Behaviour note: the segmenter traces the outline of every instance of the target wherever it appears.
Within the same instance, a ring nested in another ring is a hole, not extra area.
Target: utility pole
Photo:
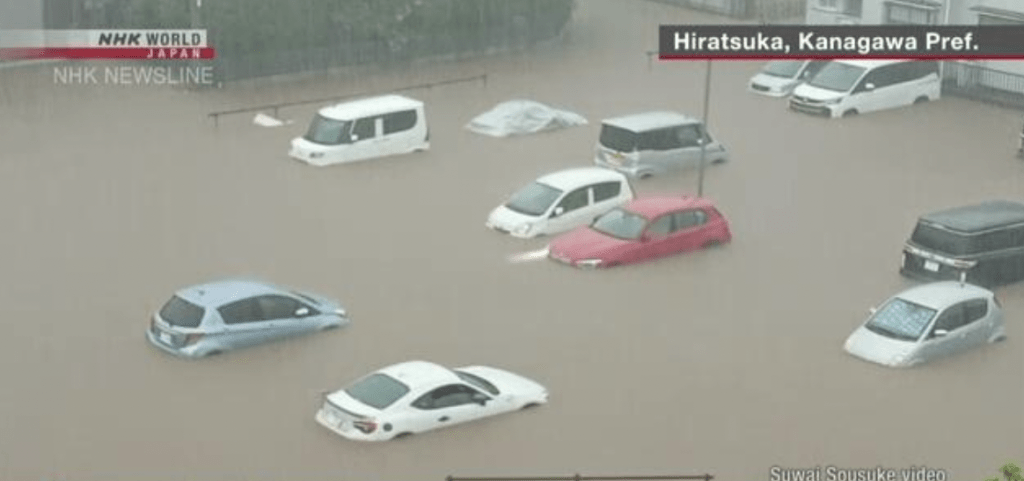
[[[708,58],[706,64],[703,112],[703,118],[699,141],[701,147],[698,180],[698,197],[702,197],[705,172],[707,140],[709,103],[710,99],[710,93],[712,66],[712,60]]]

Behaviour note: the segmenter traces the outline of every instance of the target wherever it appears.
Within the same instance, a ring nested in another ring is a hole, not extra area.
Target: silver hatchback
[[[875,363],[891,367],[911,367],[934,359],[1005,339],[1004,317],[1000,304],[993,292],[977,286],[953,281],[944,281],[917,286],[894,296],[877,309],[872,308],[870,318],[849,337],[845,344],[845,350],[854,356]]]
[[[149,342],[166,352],[185,357],[202,357],[295,335],[325,330],[346,325],[350,322],[347,312],[338,302],[315,295],[258,281],[244,280],[226,280],[188,287],[177,291],[152,318],[147,334]]]

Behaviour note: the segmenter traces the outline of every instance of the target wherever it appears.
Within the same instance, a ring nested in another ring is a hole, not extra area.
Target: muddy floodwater
[[[984,479],[1009,460],[1024,461],[1024,283],[999,289],[1009,340],[910,371],[889,370],[852,359],[841,345],[873,305],[913,283],[897,275],[901,247],[919,213],[991,198],[1022,198],[1024,163],[1014,158],[1021,114],[957,98],[834,122],[788,112],[781,100],[758,97],[744,91],[759,62],[715,63],[709,128],[732,151],[733,161],[708,168],[704,189],[732,223],[734,242],[722,248],[601,272],[577,271],[543,260],[510,264],[508,256],[544,247],[545,240],[518,241],[484,229],[485,215],[507,195],[543,173],[590,163],[601,119],[655,108],[701,115],[704,63],[647,61],[661,23],[720,22],[725,20],[650,2],[582,1],[566,38],[529,52],[396,70],[342,74],[192,93],[148,87],[54,86],[51,71],[0,71],[0,320],[0,481],[157,481],[442,480],[445,476],[673,474],[711,473],[721,480],[769,480],[772,468],[933,468],[951,480]],[[415,358],[451,365],[490,364],[530,376],[550,388],[551,403],[537,409],[387,443],[361,444],[339,438],[313,421],[322,394],[376,368]],[[212,278],[252,275],[334,296],[346,303],[354,322],[344,329],[196,361],[178,360],[150,346],[143,337],[151,315],[177,288]],[[426,102],[433,144],[430,152],[342,166],[315,168],[287,159],[288,140],[303,132],[318,104],[284,109],[278,116],[293,123],[271,129],[252,125],[253,114],[224,117],[216,128],[205,116],[213,110],[361,92],[385,92],[412,84],[487,74],[487,79],[406,92]],[[470,133],[462,125],[499,102],[519,97],[584,114],[588,126],[520,138],[496,139]],[[637,182],[640,194],[696,192],[695,171]]]

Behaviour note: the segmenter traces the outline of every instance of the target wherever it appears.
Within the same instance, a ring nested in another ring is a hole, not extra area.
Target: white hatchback
[[[504,203],[491,212],[486,223],[486,227],[520,238],[530,238],[561,233],[589,223],[609,210],[625,205],[635,197],[635,192],[625,174],[603,167],[583,167],[564,170],[543,176],[516,192]]]
[[[544,404],[548,401],[548,392],[542,385],[516,374],[492,367],[476,366],[451,369],[426,361],[410,361],[387,367],[363,377],[345,388],[326,394],[322,406],[315,416],[319,424],[348,439],[359,441],[384,441]]]

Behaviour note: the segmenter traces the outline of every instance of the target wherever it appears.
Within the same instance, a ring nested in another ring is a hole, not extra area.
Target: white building
[[[1007,24],[1024,26],[1024,0],[807,0],[806,23],[813,25],[870,25],[893,24],[972,25]],[[969,95],[989,98],[1004,97],[999,99],[1024,106],[1024,61],[965,61],[961,62],[947,62],[944,75],[947,89],[960,91]]]

